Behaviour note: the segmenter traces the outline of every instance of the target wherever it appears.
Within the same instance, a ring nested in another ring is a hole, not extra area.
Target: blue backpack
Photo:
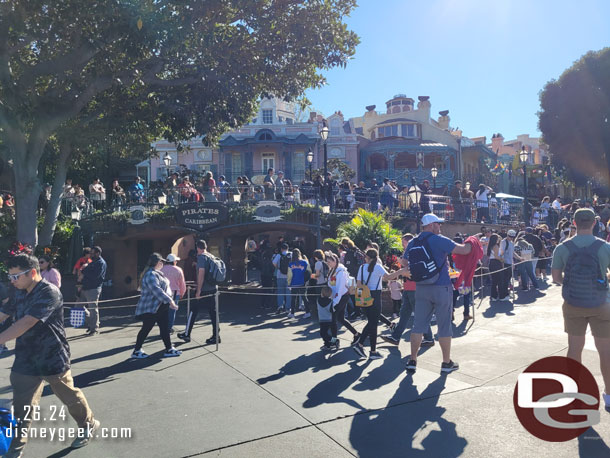
[[[9,450],[12,440],[15,434],[17,423],[13,417],[10,410],[4,408],[0,408],[0,454],[3,455]]]
[[[434,284],[438,280],[442,267],[437,265],[429,245],[428,240],[434,234],[430,233],[423,233],[414,239],[410,249],[407,254],[410,272],[412,281],[423,284]]]

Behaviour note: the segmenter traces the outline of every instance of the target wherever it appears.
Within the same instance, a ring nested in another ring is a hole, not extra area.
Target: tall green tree
[[[552,80],[546,84],[540,95],[539,128],[550,151],[552,163],[559,168],[565,169],[569,179],[581,185],[592,177],[599,177],[607,186],[610,182],[610,48],[605,48],[600,51],[587,53],[577,61],[560,76],[558,80]]]
[[[84,3],[79,0],[15,0],[0,3],[0,140],[5,147],[0,153],[4,159],[12,159],[16,190],[17,236],[23,242],[37,244],[36,205],[41,190],[38,169],[48,141],[62,126],[78,117],[93,102],[113,90],[139,95],[143,104],[149,103],[162,113],[168,139],[201,135],[211,142],[228,129],[235,128],[248,121],[255,109],[257,99],[265,93],[293,99],[310,87],[318,87],[325,82],[319,70],[345,65],[354,52],[359,38],[347,28],[344,19],[356,6],[355,0],[102,0]]]

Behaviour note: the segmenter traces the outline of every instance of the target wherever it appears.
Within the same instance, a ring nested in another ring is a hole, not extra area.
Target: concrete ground
[[[514,412],[512,398],[517,375],[533,361],[549,355],[565,355],[566,341],[562,323],[560,290],[554,286],[540,293],[527,292],[513,304],[475,300],[476,322],[461,323],[462,310],[457,309],[453,359],[460,363],[460,370],[444,377],[440,373],[441,354],[438,344],[420,355],[416,374],[407,376],[404,369],[409,346],[405,339],[398,348],[381,343],[382,361],[358,360],[350,346],[351,335],[342,332],[342,349],[334,354],[322,353],[317,323],[310,320],[287,320],[237,298],[222,309],[222,342],[217,352],[214,346],[202,345],[211,332],[206,320],[193,330],[194,341],[179,346],[184,352],[180,358],[160,359],[163,347],[155,332],[143,348],[153,356],[146,360],[129,360],[139,325],[115,309],[102,311],[104,331],[96,337],[82,337],[83,330],[66,328],[71,342],[74,382],[83,390],[96,416],[107,428],[131,428],[131,438],[98,438],[85,448],[71,451],[68,440],[31,439],[26,449],[25,457],[188,457],[197,456],[248,457],[392,457],[415,456],[438,457],[610,457],[610,414],[602,411],[601,422],[576,440],[560,443],[544,442],[530,435],[520,424]],[[62,406],[47,387],[41,405],[39,428],[74,427],[73,419],[51,421],[48,417]],[[9,370],[13,359],[11,351],[1,358],[0,398],[10,401]],[[589,340],[582,360],[602,385],[597,354]],[[184,310],[177,323],[184,323]]]

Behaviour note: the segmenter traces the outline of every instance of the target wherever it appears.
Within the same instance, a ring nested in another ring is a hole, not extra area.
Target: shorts
[[[545,270],[547,269],[549,259],[540,259],[537,261],[536,268],[536,269]]]
[[[564,328],[566,333],[573,336],[585,336],[588,324],[591,328],[591,332],[594,337],[603,338],[610,338],[610,303],[597,307],[593,307],[589,308],[572,306],[564,302],[563,306]]]
[[[423,334],[428,330],[433,313],[436,315],[438,329],[437,334],[438,338],[447,337],[452,337],[453,290],[452,285],[443,286],[418,284],[415,293],[415,315],[412,333]]]

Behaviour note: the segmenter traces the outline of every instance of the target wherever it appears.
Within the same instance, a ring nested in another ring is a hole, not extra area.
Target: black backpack
[[[359,268],[364,262],[364,254],[356,248],[352,249],[351,248],[346,251],[344,259],[344,264],[348,272],[351,276],[355,278],[357,276]]]
[[[409,264],[409,268],[411,276],[411,280],[417,283],[428,284],[433,284],[438,280],[442,267],[437,265],[429,245],[428,240],[434,234],[430,233],[423,233],[414,239],[411,246],[407,254]]]
[[[562,297],[567,303],[573,306],[591,308],[600,306],[606,303],[606,299],[608,287],[608,282],[600,267],[597,254],[599,250],[605,243],[603,240],[598,239],[587,247],[580,248],[571,240],[565,241],[565,246],[569,250],[570,254],[565,267],[563,284],[562,289]]]
[[[285,255],[280,253],[279,270],[283,275],[287,275],[288,273],[290,261],[290,255]]]

